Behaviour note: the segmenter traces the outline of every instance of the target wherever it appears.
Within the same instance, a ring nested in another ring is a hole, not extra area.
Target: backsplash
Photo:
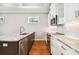
[[[47,30],[47,32],[52,33],[56,33],[57,31],[57,26],[49,26]]]
[[[64,31],[66,36],[76,39],[79,39],[79,19],[78,18],[71,21],[66,23],[64,27]]]
[[[57,26],[57,32],[59,33],[63,33],[64,35],[64,26]]]

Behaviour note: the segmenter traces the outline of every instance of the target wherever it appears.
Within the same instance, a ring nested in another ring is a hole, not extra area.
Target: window
[[[32,17],[28,17],[28,23],[38,23],[39,21],[39,16],[30,16]]]

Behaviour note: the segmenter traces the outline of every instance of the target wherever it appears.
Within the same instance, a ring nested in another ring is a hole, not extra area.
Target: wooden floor
[[[35,41],[34,41],[33,45],[29,53],[29,55],[50,55],[48,48],[48,46],[44,40],[39,41],[39,40]]]

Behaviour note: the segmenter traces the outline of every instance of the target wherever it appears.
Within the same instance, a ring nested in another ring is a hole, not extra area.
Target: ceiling
[[[24,13],[22,12],[27,13],[48,13],[50,7],[50,3],[0,3],[0,13],[3,12],[1,13],[7,12],[5,13],[17,12],[21,12]]]

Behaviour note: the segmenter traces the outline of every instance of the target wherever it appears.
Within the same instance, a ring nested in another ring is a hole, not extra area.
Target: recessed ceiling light
[[[44,3],[22,3],[22,6],[44,6]]]

